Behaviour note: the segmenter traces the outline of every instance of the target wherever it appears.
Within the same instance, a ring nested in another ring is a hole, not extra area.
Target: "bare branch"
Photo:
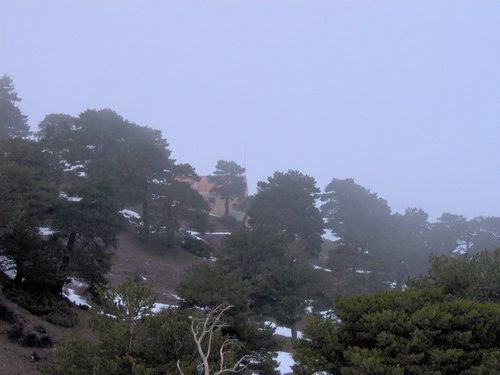
[[[177,360],[177,367],[181,375],[185,375],[180,366],[180,360]]]
[[[191,332],[197,348],[198,353],[203,363],[204,375],[211,375],[211,370],[209,364],[209,359],[212,348],[214,334],[223,328],[229,326],[221,320],[224,313],[234,306],[230,305],[219,305],[207,313],[204,319],[193,319],[191,322]],[[233,373],[238,373],[246,369],[249,365],[251,360],[256,358],[250,355],[244,355],[231,367],[225,368],[226,355],[231,351],[230,347],[239,347],[239,341],[233,338],[229,338],[224,341],[219,349],[220,363],[219,371],[212,372],[212,375],[217,375]],[[184,375],[180,366],[180,362],[177,360],[177,367],[181,375]],[[206,352],[203,348],[203,342],[207,338]]]

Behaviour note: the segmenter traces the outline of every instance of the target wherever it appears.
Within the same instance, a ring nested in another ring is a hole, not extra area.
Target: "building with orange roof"
[[[211,182],[209,180],[208,176],[200,176],[200,180],[191,182],[191,187],[199,192],[209,204],[211,209],[211,215],[220,216],[222,217],[224,214],[224,200],[222,199],[216,194],[211,191],[215,185]],[[230,201],[229,210],[229,215],[235,218],[236,220],[240,221],[244,220],[245,212],[238,210],[233,207],[234,203],[236,203],[238,199],[233,197]],[[248,190],[246,176],[242,176],[245,184],[245,197],[248,196]]]

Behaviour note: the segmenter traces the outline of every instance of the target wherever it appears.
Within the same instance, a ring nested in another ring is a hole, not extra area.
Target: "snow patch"
[[[167,304],[156,302],[153,306],[151,310],[152,313],[158,313],[162,310],[167,309],[174,307],[177,307],[174,305]]]
[[[0,256],[0,270],[1,270],[11,279],[15,279],[16,275],[17,275],[17,271],[15,262],[10,258],[6,256]]]
[[[38,227],[38,231],[40,235],[45,236],[50,236],[50,235],[54,234],[54,232],[51,228],[45,227]]]
[[[184,299],[173,293],[171,293],[171,297],[172,295],[175,299],[180,300],[184,300]]]
[[[126,218],[130,218],[139,219],[142,217],[136,212],[128,209],[124,209],[118,212],[123,215]]]
[[[63,295],[78,306],[85,306],[90,308],[91,306],[85,299],[78,295],[74,289],[68,287],[64,292],[63,290]]]
[[[205,240],[200,237],[200,233],[195,231],[189,230],[187,230],[186,233],[187,233],[192,237],[197,240],[202,242],[207,243]]]
[[[362,274],[370,274],[372,271],[361,269],[357,269],[356,268],[355,273]]]
[[[275,329],[274,334],[277,335],[290,338],[292,337],[291,330],[290,328],[281,326],[276,326],[278,325],[274,323],[269,321],[266,321],[263,323],[270,327]],[[298,331],[297,332],[297,338],[302,338],[302,332]]]
[[[276,352],[278,353],[277,360],[279,363],[279,372],[282,374],[292,373],[293,372],[292,367],[295,363],[293,359],[292,354],[287,352]]]
[[[313,269],[317,270],[321,270],[325,272],[332,272],[332,270],[328,268],[326,268],[316,265],[315,266],[314,264]]]

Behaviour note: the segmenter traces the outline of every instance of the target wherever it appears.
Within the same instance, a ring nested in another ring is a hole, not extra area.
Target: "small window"
[[[215,203],[215,197],[209,197],[208,202],[211,203]]]

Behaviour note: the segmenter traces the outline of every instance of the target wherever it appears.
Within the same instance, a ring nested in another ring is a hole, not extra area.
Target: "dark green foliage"
[[[327,226],[338,238],[328,266],[333,270],[336,278],[350,281],[343,293],[354,293],[367,292],[387,288],[390,283],[395,282],[397,288],[401,288],[408,276],[415,276],[425,271],[427,267],[427,258],[432,250],[430,246],[430,226],[427,213],[417,208],[407,208],[404,214],[392,213],[386,201],[350,179],[342,180],[334,179],[326,188],[322,198],[324,203],[321,208],[327,222]]]
[[[50,323],[63,327],[72,327],[76,326],[79,322],[78,316],[69,303],[65,301],[57,301],[52,307],[50,311],[45,318]]]
[[[56,186],[59,193],[63,183],[70,183],[75,176],[75,171],[69,171],[68,166],[76,163],[79,153],[74,151],[77,147],[75,140],[75,118],[69,115],[63,114],[48,114],[38,126],[39,130],[36,134],[38,140],[44,149],[44,153],[48,155],[50,161],[51,173],[53,180]]]
[[[305,175],[298,171],[290,170],[286,173],[277,171],[266,181],[258,181],[258,191],[252,200],[248,213],[252,225],[259,224],[269,225],[284,232],[289,241],[300,241],[304,246],[305,253],[316,255],[320,250],[323,231],[323,220],[319,211],[315,205],[315,201],[319,196],[319,190],[313,177]]]
[[[417,287],[434,286],[442,289],[444,293],[459,297],[486,302],[500,302],[500,248],[493,251],[485,251],[475,254],[466,254],[456,257],[436,256],[430,257],[430,267],[427,276],[412,280],[410,285]]]
[[[231,198],[244,196],[246,192],[246,180],[244,176],[245,169],[233,161],[219,160],[216,165],[216,169],[213,175],[209,176],[209,181],[215,184],[211,191],[219,195],[225,202],[225,217],[229,216],[229,205]]]
[[[229,311],[229,316],[239,311],[246,311],[248,308],[248,303],[250,290],[248,282],[244,281],[240,274],[231,272],[226,272],[217,265],[204,264],[195,267],[183,276],[177,288],[177,292],[182,296],[181,306],[190,307],[212,308],[221,304],[228,304],[236,306]]]
[[[174,180],[166,179],[162,180],[156,183],[151,186],[151,199],[148,204],[149,208],[149,226],[150,230],[146,238],[159,240],[166,244],[170,244],[170,247],[177,245],[182,239],[181,228],[194,230],[198,232],[205,232],[209,226],[208,219],[210,208],[208,204],[196,190],[192,189],[189,183],[181,180],[187,176],[194,175],[194,171],[189,165],[189,169],[184,165],[178,172],[187,174],[175,175]],[[172,168],[177,171],[177,166]]]
[[[91,326],[97,336],[97,342],[91,343],[76,339],[60,346],[57,351],[55,361],[41,369],[43,375],[71,375],[88,374],[111,375],[139,374],[144,375],[177,374],[176,363],[178,359],[186,373],[195,373],[196,364],[200,363],[190,328],[192,319],[205,316],[197,310],[169,309],[165,310],[151,316],[150,311],[154,297],[149,287],[127,280],[119,286],[101,294],[103,305],[93,311]],[[219,347],[224,337],[217,331],[212,340],[213,353],[210,357],[210,364],[217,364]],[[249,351],[248,347],[240,350]]]
[[[340,323],[318,317],[311,319],[305,331],[306,339],[299,342],[296,358],[299,362],[297,369],[300,374],[311,373],[315,371],[326,370],[332,373],[353,374],[357,373],[394,374],[419,374],[426,373],[461,374],[480,366],[484,366],[482,358],[499,349],[500,345],[500,304],[487,304],[455,298],[447,298],[436,289],[385,292],[364,296],[339,298],[336,308]],[[485,366],[491,373],[498,371],[495,363]]]
[[[13,287],[5,288],[5,295],[12,301],[34,314],[39,316],[52,323],[64,327],[72,327],[77,325],[79,321],[78,315],[76,313],[73,309],[71,303],[49,291],[45,291],[38,289],[24,289]]]
[[[79,201],[72,201],[64,199],[58,200],[56,207],[57,214],[52,225],[56,231],[56,239],[63,244],[63,260],[61,268],[88,281],[91,287],[105,283],[104,275],[110,269],[112,250],[117,245],[116,237],[121,227],[121,218],[118,212],[117,199],[110,183],[103,179],[99,180],[90,176],[83,181],[67,190],[69,195],[78,197]]]
[[[23,346],[28,347],[47,348],[52,347],[53,343],[51,337],[47,335],[45,330],[42,326],[36,327],[35,331],[26,331],[24,326],[21,322],[11,326],[7,332],[7,334],[10,340],[19,344]]]
[[[17,95],[11,78],[4,74],[0,79],[0,142],[8,138],[21,137],[27,137],[30,133],[27,121],[27,117],[23,115],[17,106],[16,103],[21,100]]]
[[[367,189],[355,183],[353,179],[334,179],[325,187],[325,193],[321,196],[321,200],[325,203],[321,206],[321,210],[325,218],[327,223],[326,227],[332,230],[333,234],[341,238],[341,244],[346,247],[364,252],[372,250],[370,245],[380,243],[390,227],[390,219],[391,211],[386,201]]]
[[[250,282],[245,280],[238,272],[228,272],[218,265],[209,265],[205,264],[194,268],[184,276],[176,291],[183,299],[180,306],[187,307],[196,307],[208,310],[224,304],[228,304],[233,306],[223,317],[228,326],[221,332],[226,336],[238,339],[242,346],[236,355],[251,354],[257,358],[256,364],[249,367],[258,374],[275,374],[274,368],[276,364],[273,359],[272,352],[278,349],[278,345],[272,337],[272,331],[257,322],[257,318],[249,303],[252,299]]]
[[[268,370],[258,369],[264,374],[272,368],[272,358],[269,353],[276,349],[270,337],[270,332],[258,328],[258,323],[249,324],[249,321],[263,321],[262,317],[273,318],[279,323],[291,327],[293,336],[296,335],[295,323],[303,316],[307,299],[314,295],[313,289],[318,286],[315,282],[316,271],[301,262],[287,256],[288,240],[272,227],[259,225],[249,229],[242,229],[227,237],[219,250],[218,261],[216,265],[203,265],[192,270],[185,275],[177,290],[180,296],[184,298],[183,305],[211,308],[227,302],[235,307],[228,312],[226,319],[231,328],[231,335],[236,337],[249,349],[255,350],[251,353],[258,357]]]
[[[192,235],[186,235],[182,242],[182,246],[184,250],[196,256],[206,258],[210,257],[213,250],[207,243],[191,236]]]

